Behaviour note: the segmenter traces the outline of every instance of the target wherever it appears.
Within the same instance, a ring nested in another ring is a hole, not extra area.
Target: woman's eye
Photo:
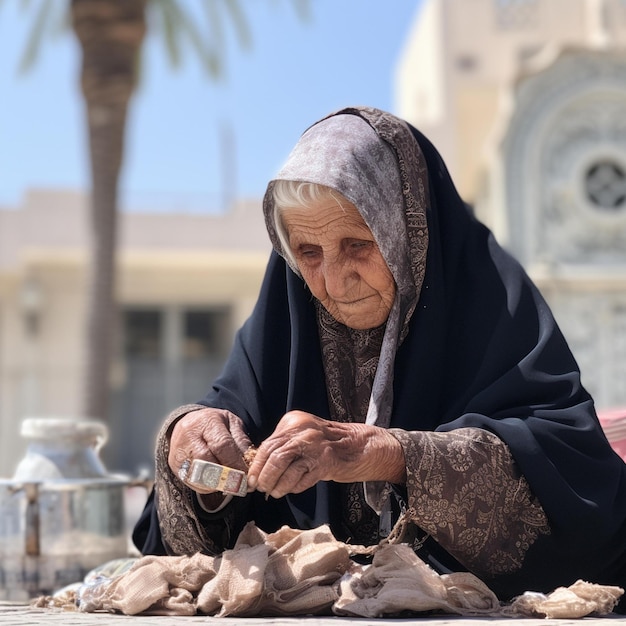
[[[370,248],[372,242],[363,240],[358,240],[349,242],[349,249],[354,252],[360,252],[366,250]]]
[[[298,257],[299,257],[305,260],[312,260],[316,258],[320,253],[319,248],[312,246],[303,246],[298,249],[297,253]]]

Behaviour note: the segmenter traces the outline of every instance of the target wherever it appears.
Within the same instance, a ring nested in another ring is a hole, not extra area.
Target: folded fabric
[[[604,615],[611,613],[624,591],[620,587],[598,585],[579,580],[570,586],[558,588],[548,595],[532,592],[528,592],[515,599],[511,605],[505,609],[505,613],[520,616],[527,616],[552,618],[581,618],[591,614]]]
[[[350,545],[336,540],[327,526],[302,531],[286,527],[268,535],[250,522],[241,533],[234,548],[214,557],[198,553],[191,556],[148,556],[136,559],[130,567],[118,568],[112,577],[92,576],[77,590],[73,590],[65,597],[39,598],[37,606],[59,606],[78,603],[79,610],[87,612],[106,611],[127,614],[173,615],[260,616],[336,615],[362,617],[378,617],[434,611],[465,616],[580,618],[591,614],[604,615],[612,612],[624,589],[579,581],[567,588],[560,588],[548,595],[528,592],[506,605],[501,604],[493,592],[473,574],[465,572],[439,575],[417,556],[408,544],[386,541],[375,547]],[[370,565],[357,564],[351,556],[374,554]]]

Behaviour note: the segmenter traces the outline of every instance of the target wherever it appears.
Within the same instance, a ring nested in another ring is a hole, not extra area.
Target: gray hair
[[[291,208],[299,207],[312,208],[321,202],[333,198],[339,206],[342,206],[343,195],[329,187],[315,183],[279,179],[274,181],[272,189],[273,211],[273,219],[277,237],[284,255],[286,259],[293,268],[297,267],[289,242],[288,234],[282,220],[282,215]]]

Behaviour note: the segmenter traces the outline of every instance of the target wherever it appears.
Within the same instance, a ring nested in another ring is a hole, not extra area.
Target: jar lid
[[[23,420],[20,433],[25,438],[45,439],[50,440],[58,439],[84,441],[88,441],[99,440],[100,445],[104,444],[108,437],[108,430],[106,425],[102,422],[95,420],[84,420],[69,418],[28,418]]]

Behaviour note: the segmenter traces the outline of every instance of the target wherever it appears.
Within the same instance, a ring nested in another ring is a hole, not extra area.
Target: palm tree
[[[87,331],[83,410],[86,417],[103,418],[108,416],[109,376],[113,325],[115,316],[115,259],[118,207],[118,183],[124,151],[124,139],[128,106],[137,82],[138,58],[146,30],[146,0],[71,0],[70,4],[73,29],[80,43],[82,54],[81,85],[86,108],[91,172],[90,214],[91,234],[90,258],[87,285]]]
[[[208,32],[204,31],[179,0],[69,0],[69,13],[71,26],[79,41],[82,54],[81,84],[86,110],[91,172],[90,206],[91,240],[88,279],[86,349],[83,390],[83,413],[86,417],[107,419],[109,410],[111,349],[115,315],[115,261],[119,178],[123,163],[127,111],[138,81],[139,59],[146,32],[148,11],[152,12],[150,26],[160,29],[174,66],[180,62],[182,43],[190,43],[214,80],[222,74],[224,45],[223,19],[226,14],[235,27],[241,45],[246,46],[250,44],[250,34],[239,0],[203,0],[201,7],[206,12]],[[21,67],[25,69],[31,65],[36,57],[44,32],[58,23],[59,0],[45,0],[39,4]],[[306,16],[308,0],[292,0],[301,17]],[[28,0],[22,2],[28,8]]]

